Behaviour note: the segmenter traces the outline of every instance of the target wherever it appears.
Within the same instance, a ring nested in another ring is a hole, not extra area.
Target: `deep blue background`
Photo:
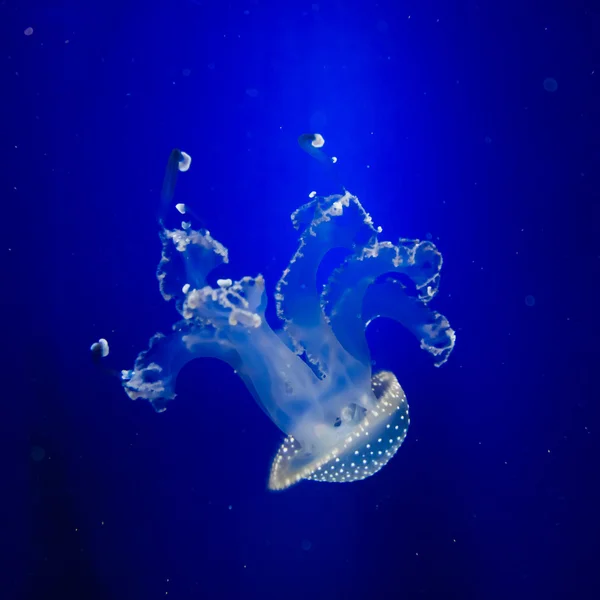
[[[287,1],[35,2],[4,0],[0,3],[2,266],[2,472],[0,534],[1,598],[12,599],[367,598],[599,598],[598,456],[598,338],[600,103],[600,9],[593,2],[568,4],[417,1]],[[89,362],[88,344],[102,336],[110,340],[112,365],[127,369],[155,331],[168,329],[177,315],[160,297],[154,274],[160,251],[156,223],[159,190],[169,150],[176,145],[193,155],[192,170],[181,178],[176,198],[191,205],[230,251],[230,277],[263,272],[271,290],[296,247],[289,215],[313,189],[325,194],[337,191],[295,142],[301,132],[318,130],[324,135],[344,183],[361,200],[388,238],[432,236],[445,257],[441,291],[434,303],[457,330],[457,346],[447,365],[438,370],[399,325],[379,322],[368,331],[375,361],[396,373],[408,395],[412,417],[408,438],[392,462],[377,476],[351,486],[304,483],[278,495],[265,491],[268,468],[281,436],[226,365],[208,360],[186,367],[170,410],[158,416],[146,402],[130,403],[116,381],[102,376]],[[547,76],[559,82],[555,93],[543,89]]]

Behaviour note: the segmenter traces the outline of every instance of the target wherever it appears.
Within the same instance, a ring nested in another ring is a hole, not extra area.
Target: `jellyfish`
[[[109,353],[109,345],[106,339],[100,338],[98,341],[93,343],[90,347],[90,351],[94,360],[99,360],[99,359],[107,357]]]
[[[177,178],[179,172],[186,172],[189,168],[191,164],[191,158],[188,154],[177,149],[173,149],[170,154],[165,173],[161,193],[161,212],[160,216],[161,220],[173,200]]]
[[[324,164],[329,164],[336,161],[335,159],[328,156],[322,149],[324,145],[325,141],[322,135],[318,133],[313,134],[303,134],[299,136],[298,141],[300,147],[312,157]]]
[[[318,162],[320,163],[321,167],[325,169],[336,188],[345,191],[345,187],[341,184],[334,167],[337,162],[337,157],[326,154],[323,148],[326,141],[320,133],[307,133],[299,136],[298,143],[301,149]]]
[[[428,307],[438,290],[443,257],[432,242],[407,239],[380,241],[381,228],[376,227],[357,197],[347,191],[329,196],[316,196],[292,213],[292,223],[299,234],[298,248],[276,286],[275,301],[280,327],[272,328],[265,318],[267,299],[263,275],[245,276],[238,280],[219,279],[214,287],[208,284],[208,275],[218,266],[229,261],[228,250],[205,229],[195,229],[188,221],[170,230],[161,224],[162,253],[156,274],[163,299],[172,303],[180,316],[169,334],[156,333],[135,361],[133,369],[121,371],[122,386],[131,399],[145,399],[160,413],[175,399],[178,374],[186,363],[199,357],[215,357],[227,362],[244,382],[250,394],[284,436],[271,465],[267,485],[270,490],[283,490],[303,480],[326,482],[351,482],[364,479],[380,471],[396,453],[408,433],[409,410],[406,396],[394,373],[387,371],[372,372],[371,354],[365,335],[366,326],[380,316],[396,320],[415,336],[419,347],[431,355],[436,366],[444,364],[454,347],[455,335],[446,317]],[[323,258],[333,248],[347,249],[348,257],[331,272],[323,289],[317,288],[316,275]]]

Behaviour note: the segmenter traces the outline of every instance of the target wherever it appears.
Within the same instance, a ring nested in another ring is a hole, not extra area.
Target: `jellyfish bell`
[[[283,490],[302,480],[325,482],[352,482],[364,479],[374,474],[384,467],[395,454],[405,439],[409,424],[409,409],[405,394],[394,374],[385,370],[373,375],[371,382],[373,397],[369,410],[355,404],[344,407],[340,419],[332,425],[319,423],[315,426],[316,437],[323,443],[306,447],[292,436],[286,437],[273,460],[267,487],[274,491]]]
[[[307,133],[299,136],[298,141],[301,148],[311,156],[322,163],[331,163],[332,159],[324,153],[322,149],[325,143],[325,141],[322,135],[318,133]]]
[[[186,172],[190,169],[192,159],[190,155],[183,151],[180,151],[180,156],[178,162],[178,168],[180,172]]]
[[[110,350],[107,339],[102,338],[90,345],[90,355],[93,363],[99,370],[112,377],[118,376],[118,372],[114,369],[106,364],[105,361],[109,354]]]
[[[102,338],[95,342],[90,346],[90,350],[93,360],[97,361],[108,356],[109,352],[109,345],[106,339]]]
[[[318,133],[317,133],[310,135],[311,141],[311,145],[316,148],[320,148],[324,146],[325,141],[322,135]]]

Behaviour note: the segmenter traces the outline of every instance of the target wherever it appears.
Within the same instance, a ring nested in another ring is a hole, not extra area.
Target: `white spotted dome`
[[[382,469],[395,454],[405,439],[409,423],[409,410],[405,394],[394,374],[388,371],[383,371],[374,375],[371,380],[372,390],[377,402],[375,408],[369,410],[347,437],[326,452],[318,455],[303,450],[297,440],[291,436],[286,437],[273,460],[268,485],[270,490],[282,490],[304,479],[323,482],[351,482],[367,478]]]

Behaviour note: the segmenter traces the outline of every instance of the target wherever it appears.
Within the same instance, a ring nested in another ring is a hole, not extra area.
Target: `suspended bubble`
[[[532,295],[527,295],[525,298],[525,304],[529,307],[533,307],[535,304],[535,297]]]
[[[544,78],[543,86],[546,91],[551,92],[556,92],[558,87],[558,83],[557,83],[556,79],[549,77],[545,79]]]
[[[27,36],[31,36],[33,33],[33,29],[32,27],[28,27],[24,30],[24,34]]]
[[[38,462],[42,461],[45,457],[45,451],[42,447],[36,446],[32,446],[31,450],[30,455],[33,461]]]

